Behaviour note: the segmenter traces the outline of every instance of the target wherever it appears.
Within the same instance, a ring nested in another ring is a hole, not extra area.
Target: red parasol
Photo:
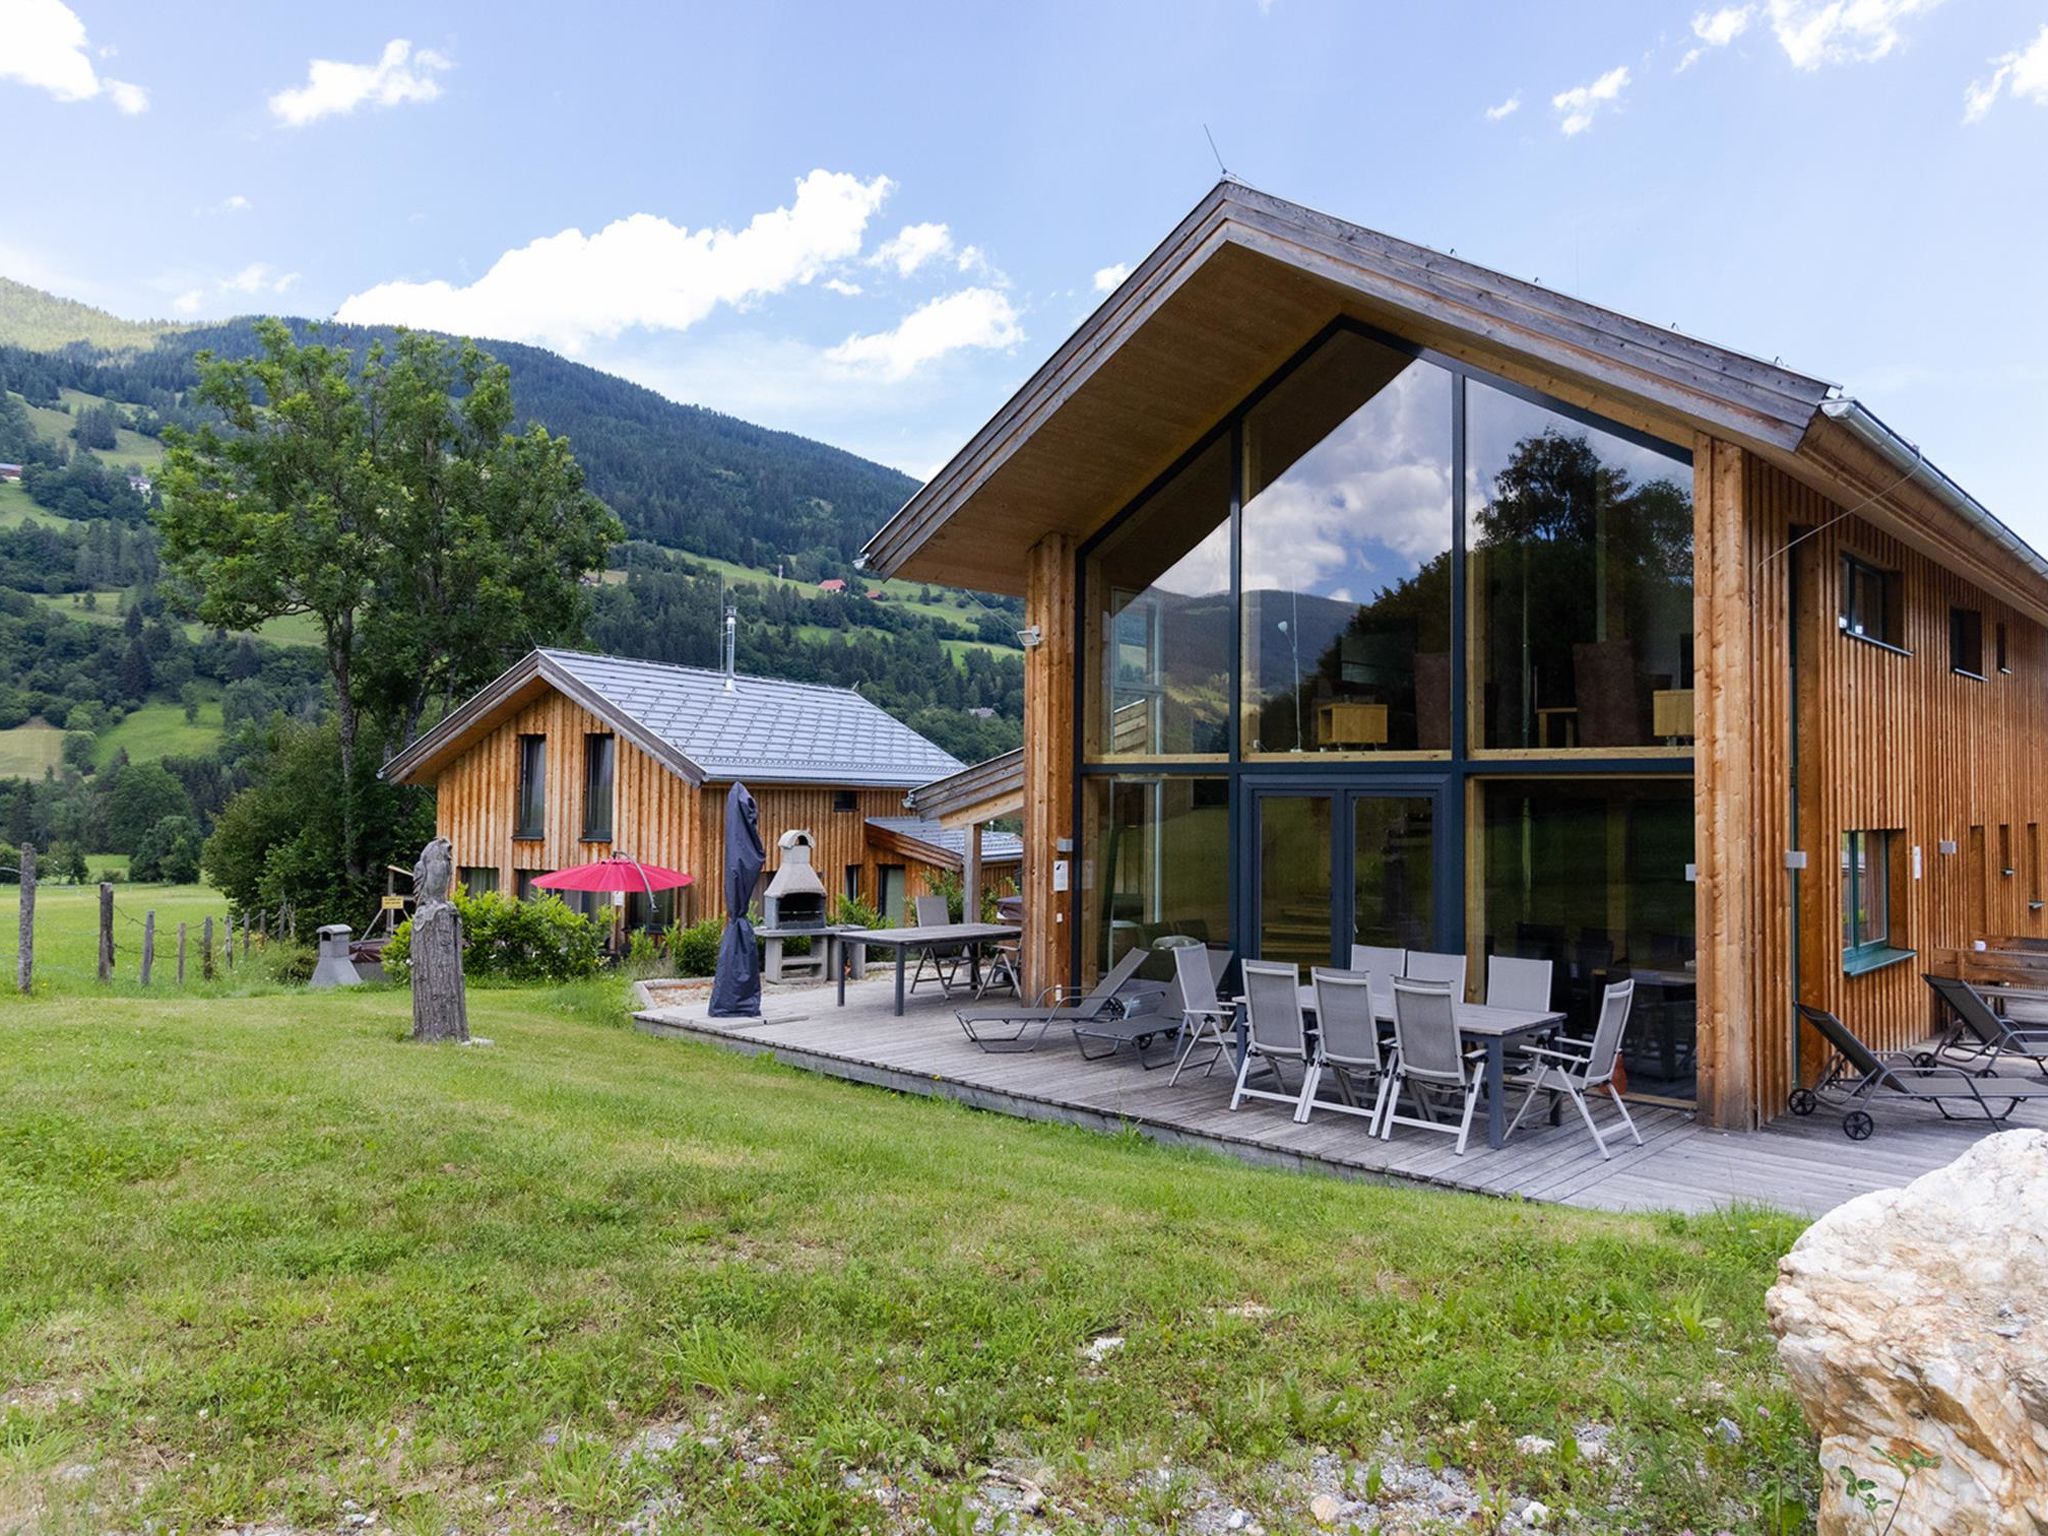
[[[642,889],[651,896],[655,891],[673,889],[694,884],[692,875],[656,865],[644,864],[620,853],[588,864],[557,871],[537,877],[532,883],[543,889],[589,892],[628,892]]]

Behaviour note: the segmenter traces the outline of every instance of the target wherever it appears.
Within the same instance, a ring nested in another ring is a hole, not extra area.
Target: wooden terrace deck
[[[1233,1114],[1222,1068],[1206,1079],[1192,1072],[1169,1089],[1166,1070],[1144,1071],[1128,1054],[1090,1063],[1057,1031],[1032,1053],[986,1055],[962,1036],[952,1004],[933,993],[914,995],[903,1018],[892,1017],[892,984],[886,977],[849,984],[843,1009],[827,988],[770,989],[761,1021],[711,1020],[702,1003],[639,1012],[635,1022],[650,1033],[696,1040],[843,1079],[904,1092],[944,1096],[990,1111],[1108,1131],[1130,1126],[1161,1142],[1204,1147],[1259,1164],[1345,1176],[1406,1181],[1598,1209],[1700,1211],[1744,1202],[1815,1215],[1861,1193],[1902,1184],[1953,1159],[1986,1128],[1943,1121],[1931,1107],[1880,1102],[1873,1110],[1879,1128],[1873,1139],[1855,1144],[1842,1135],[1839,1113],[1781,1119],[1756,1134],[1728,1134],[1701,1128],[1689,1112],[1651,1105],[1631,1106],[1645,1145],[1610,1138],[1613,1158],[1603,1161],[1572,1112],[1555,1128],[1535,1117],[1501,1151],[1488,1151],[1479,1132],[1461,1158],[1450,1137],[1398,1127],[1392,1141],[1375,1141],[1357,1118],[1333,1114],[1295,1125],[1282,1105],[1253,1101]],[[2048,1128],[2048,1109],[2028,1104],[2007,1124]],[[1614,1111],[1596,1111],[1604,1130]]]

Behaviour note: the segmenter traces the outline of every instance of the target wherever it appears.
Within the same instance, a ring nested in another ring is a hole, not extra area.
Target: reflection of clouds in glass
[[[1152,589],[1185,597],[1228,593],[1230,578],[1230,528],[1226,520],[1151,584]]]
[[[1446,375],[1427,364],[1411,365],[1247,505],[1243,577],[1247,589],[1295,589],[1349,600],[1358,591],[1377,592],[1411,575],[1450,545],[1449,398]]]

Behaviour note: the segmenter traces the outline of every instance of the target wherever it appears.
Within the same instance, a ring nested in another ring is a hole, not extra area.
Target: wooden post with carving
[[[452,846],[446,838],[436,838],[425,847],[414,870],[415,911],[412,918],[410,964],[415,1041],[467,1041],[466,998],[462,967],[462,941],[459,915],[448,897],[453,878]]]

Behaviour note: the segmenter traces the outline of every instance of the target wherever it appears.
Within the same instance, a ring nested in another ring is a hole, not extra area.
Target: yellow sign
[[[396,895],[384,895],[381,902],[382,909],[402,911],[406,905],[405,897]]]

